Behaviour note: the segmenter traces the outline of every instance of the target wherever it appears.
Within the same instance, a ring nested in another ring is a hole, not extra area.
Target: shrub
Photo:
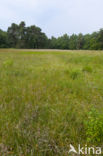
[[[13,65],[13,60],[7,60],[3,62],[3,66],[7,68],[8,67],[14,66]]]
[[[97,144],[102,142],[103,138],[103,115],[98,111],[94,108],[92,108],[88,114],[87,119],[85,122],[85,126],[86,132],[87,142],[89,143],[93,143]]]
[[[82,70],[83,72],[87,72],[91,73],[92,72],[92,68],[89,66],[85,66]]]
[[[79,70],[75,70],[70,73],[70,77],[74,80],[78,78],[80,75],[80,71]]]

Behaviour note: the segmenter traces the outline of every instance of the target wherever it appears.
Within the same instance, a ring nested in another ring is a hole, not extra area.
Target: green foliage
[[[77,49],[83,49],[84,43],[84,37],[81,33],[78,35],[77,42]]]
[[[98,146],[98,143],[102,143],[103,139],[103,114],[98,111],[94,108],[92,108],[87,115],[87,120],[83,123],[85,123],[85,127],[86,131],[87,142],[93,144],[97,144]]]
[[[88,66],[84,66],[82,70],[83,72],[87,72],[92,73],[93,69],[92,71],[92,67]]]
[[[69,49],[69,36],[66,34],[65,34],[62,36],[57,38],[53,37],[49,40],[49,48],[56,49]]]
[[[41,29],[40,28],[35,26],[35,25],[28,27],[25,26],[25,22],[22,22],[18,25],[14,23],[8,28],[7,34],[9,39],[9,43],[10,47],[19,48],[29,48],[27,49],[31,48],[29,49],[38,48],[45,48],[45,47],[47,43],[47,38],[45,34],[41,32]]]
[[[103,48],[103,29],[101,29],[97,32],[93,32],[92,34],[88,34],[84,35],[81,33],[77,35],[76,34],[72,34],[70,37],[68,34],[65,34],[57,38],[52,36],[51,38],[48,38],[45,33],[43,33],[41,29],[38,27],[34,25],[27,27],[24,21],[22,21],[19,25],[14,23],[12,23],[10,27],[9,26],[7,32],[0,30],[0,48],[13,48],[32,49],[62,49],[79,50],[83,50],[81,49],[90,50],[102,50]]]
[[[12,67],[13,65],[13,60],[9,60],[11,59],[7,60],[3,62],[3,66],[7,68],[8,67]]]
[[[74,70],[70,73],[70,77],[74,80],[77,79],[80,75],[81,74],[79,70]]]
[[[69,48],[73,50],[76,49],[77,49],[77,35],[73,34],[74,35],[70,36],[69,47]]]
[[[8,42],[7,33],[1,30],[0,31],[0,48],[7,48],[8,46]]]

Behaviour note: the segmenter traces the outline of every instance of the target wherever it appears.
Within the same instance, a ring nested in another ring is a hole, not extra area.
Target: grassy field
[[[103,52],[101,51],[43,51],[15,50],[11,49],[6,50],[2,49],[0,51],[0,155],[11,156],[67,156],[68,154],[70,144],[74,145],[76,148],[79,142],[82,146],[86,144],[90,145],[101,146],[103,145],[102,141],[103,139],[103,119],[102,115],[103,111]]]

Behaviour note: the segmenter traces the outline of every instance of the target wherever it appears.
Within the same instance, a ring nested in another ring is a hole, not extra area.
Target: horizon
[[[103,29],[103,28],[98,29],[100,30],[96,30],[90,33],[85,33],[85,34],[80,32],[76,34],[77,33],[73,33],[70,35],[67,33],[65,33],[60,36],[55,36],[51,35],[50,37],[48,36],[47,35],[45,32],[43,32],[42,28],[34,24],[30,25],[26,25],[26,28],[27,27],[35,25],[35,26],[40,28],[41,30],[41,32],[45,33],[45,35],[49,38],[47,39],[51,39],[53,37],[58,38],[66,34],[66,35],[70,36],[69,37],[73,35],[77,35],[77,37],[80,33],[81,34],[84,36],[88,34],[90,35],[95,32],[98,32],[102,29]],[[0,30],[1,30],[5,32],[7,32],[7,30],[4,30],[0,28]],[[18,23],[18,26],[21,22],[25,22],[25,24],[27,23],[24,21],[22,21]],[[8,29],[11,25],[6,28]],[[12,22],[11,24],[13,24]],[[17,24],[16,22],[15,24]]]

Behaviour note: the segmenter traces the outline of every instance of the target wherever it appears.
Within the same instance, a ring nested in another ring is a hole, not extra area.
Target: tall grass
[[[102,113],[103,105],[103,53],[98,51],[76,51],[54,52],[50,51],[42,52],[33,52],[9,49],[5,50],[1,49],[0,52],[0,155],[23,156],[59,156],[63,156],[68,155],[69,148],[69,144],[76,146],[80,143],[80,144],[85,145],[86,143],[91,144],[98,145],[96,144],[102,145],[100,137],[102,135],[102,127],[100,133],[96,137],[95,142],[91,141],[94,136],[93,135],[98,130],[97,126],[100,125],[98,120],[98,124],[96,125],[97,122],[93,122],[88,120],[90,116],[91,108],[96,110],[100,114]],[[93,116],[92,114],[93,121],[95,121],[95,111]],[[101,115],[98,115],[98,119],[100,116],[100,123],[102,123]],[[86,125],[91,125],[91,129]]]

